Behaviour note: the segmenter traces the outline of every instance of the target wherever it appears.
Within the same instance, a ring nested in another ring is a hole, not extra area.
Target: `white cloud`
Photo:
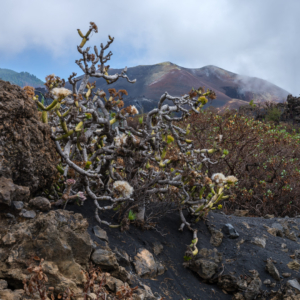
[[[169,61],[185,67],[196,68],[212,64],[236,73],[265,79],[297,95],[300,93],[299,83],[300,79],[298,70],[300,69],[298,31],[300,21],[298,14],[300,7],[300,1],[254,0],[249,1],[231,0],[188,0],[177,2],[170,0],[84,0],[54,0],[50,1],[30,0],[2,0],[0,24],[1,31],[0,40],[0,56],[9,59],[21,59],[24,51],[35,48],[42,52],[48,53],[51,58],[66,61],[72,57],[73,61],[80,57],[76,49],[80,39],[76,29],[80,28],[83,33],[87,32],[90,20],[97,24],[99,31],[91,37],[89,45],[100,47],[100,43],[106,43],[108,34],[116,38],[111,48],[114,55],[110,63],[114,67],[114,59],[117,55],[122,58],[122,66],[131,66],[152,64]]]

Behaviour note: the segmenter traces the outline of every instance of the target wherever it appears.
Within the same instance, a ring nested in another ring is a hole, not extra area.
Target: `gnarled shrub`
[[[140,117],[138,125],[133,127],[129,125],[128,120],[139,113],[134,106],[124,107],[123,96],[128,91],[111,89],[95,91],[95,83],[88,83],[90,77],[103,78],[109,85],[123,76],[130,83],[136,82],[127,77],[125,68],[120,74],[108,75],[109,66],[104,64],[111,58],[111,51],[104,57],[104,52],[114,40],[111,36],[105,47],[101,44],[101,52],[94,46],[94,54],[89,53],[90,47],[82,49],[90,34],[93,30],[97,32],[97,26],[92,22],[89,30],[85,36],[78,30],[83,42],[76,48],[83,57],[75,62],[85,73],[78,90],[76,84],[79,80],[74,72],[68,79],[73,87],[71,91],[64,88],[65,82],[56,76],[48,75],[46,85],[53,102],[47,107],[37,101],[38,107],[42,110],[42,121],[52,126],[52,138],[61,157],[61,161],[58,168],[63,177],[51,194],[58,199],[57,203],[64,205],[69,201],[85,201],[87,194],[95,206],[95,215],[99,223],[126,229],[132,219],[144,226],[151,226],[154,219],[169,211],[178,211],[181,219],[180,231],[186,226],[193,231],[182,212],[186,210],[198,220],[225,197],[225,191],[236,181],[236,177],[227,177],[218,172],[209,179],[201,170],[204,164],[217,164],[209,158],[209,154],[216,152],[222,155],[223,153],[218,141],[210,147],[202,149],[195,147],[193,140],[188,138],[189,128],[178,127],[175,123],[183,123],[192,112],[199,114],[201,107],[211,98],[215,98],[214,92],[200,88],[180,97],[172,97],[167,92],[163,94],[158,102],[158,107]],[[119,211],[121,222],[115,225],[102,219],[100,212],[111,209]]]

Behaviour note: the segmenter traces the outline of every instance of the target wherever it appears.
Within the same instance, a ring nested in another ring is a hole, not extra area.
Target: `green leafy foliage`
[[[193,258],[189,256],[184,256],[184,261],[189,261]]]
[[[257,106],[254,104],[254,100],[252,99],[249,103],[250,106],[254,108]]]
[[[136,218],[136,214],[131,210],[130,210],[128,215],[128,219],[132,221],[134,221]]]
[[[173,136],[169,135],[167,137],[167,143],[169,144],[174,142],[174,140]]]
[[[272,121],[276,123],[279,123],[281,115],[281,112],[279,108],[275,106],[274,106],[270,108],[269,108],[266,115],[265,119],[268,121]]]

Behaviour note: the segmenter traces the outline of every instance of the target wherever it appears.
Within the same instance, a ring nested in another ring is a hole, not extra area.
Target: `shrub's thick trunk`
[[[142,221],[143,223],[145,216],[145,200],[143,200],[142,204],[138,207],[138,211],[136,215],[136,220],[138,221]]]

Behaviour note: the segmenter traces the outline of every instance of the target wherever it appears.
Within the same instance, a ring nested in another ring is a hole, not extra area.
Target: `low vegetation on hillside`
[[[221,148],[228,150],[228,154],[219,161],[218,165],[207,165],[207,170],[208,177],[219,169],[223,170],[225,176],[233,175],[240,179],[232,189],[231,197],[223,202],[223,208],[226,213],[232,213],[236,209],[248,210],[251,216],[263,216],[267,214],[273,214],[277,216],[294,216],[300,214],[300,187],[299,183],[300,177],[300,136],[299,131],[286,124],[266,121],[262,122],[233,111],[228,111],[221,115],[216,114],[213,110],[201,111],[200,115],[192,114],[187,121],[190,125],[190,136],[195,140],[198,147],[205,148],[213,146],[217,139],[221,138]],[[214,154],[210,154],[210,158],[214,159]]]

